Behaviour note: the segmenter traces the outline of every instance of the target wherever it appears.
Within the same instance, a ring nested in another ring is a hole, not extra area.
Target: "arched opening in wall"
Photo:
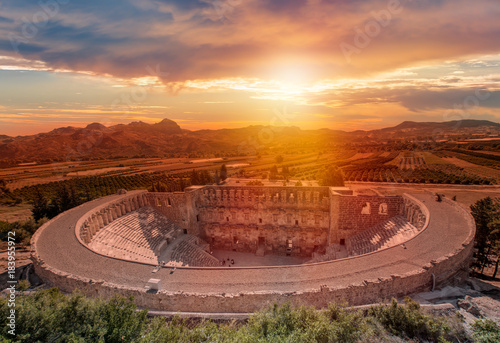
[[[370,214],[371,212],[371,207],[370,203],[366,202],[363,206],[362,209],[361,214]]]
[[[188,234],[187,229],[183,229],[183,232],[186,236],[187,232]]]
[[[226,221],[229,222],[229,217],[226,217]]]
[[[159,207],[161,207],[161,201],[158,197],[156,200],[156,205]]]
[[[340,239],[340,245],[343,246],[345,245],[345,239]]]
[[[169,206],[170,208],[171,204],[171,199],[169,198],[167,198],[167,206]]]
[[[259,218],[259,222],[261,225],[262,221],[262,218]]]
[[[381,203],[379,207],[379,214],[388,214],[388,208],[386,203]]]
[[[238,239],[238,237],[237,236],[233,236],[233,251],[237,251]]]
[[[197,214],[196,217],[196,221],[199,222],[200,221],[199,214]]]
[[[264,256],[265,251],[265,247],[266,241],[265,237],[261,236],[259,236],[257,242],[257,255]]]
[[[298,226],[299,225],[299,221],[297,220],[295,220],[295,225]]]

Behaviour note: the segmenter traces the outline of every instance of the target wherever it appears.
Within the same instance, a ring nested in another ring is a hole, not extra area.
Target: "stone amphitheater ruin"
[[[355,195],[347,188],[313,187],[192,186],[183,192],[161,193],[142,191],[124,192],[89,202],[61,214],[42,226],[32,238],[32,258],[37,275],[47,283],[69,292],[79,289],[88,295],[110,297],[115,293],[133,297],[139,306],[165,311],[246,313],[257,311],[270,304],[287,302],[324,307],[333,301],[357,305],[370,303],[432,289],[467,272],[473,248],[474,223],[470,214],[458,204],[447,199],[437,203],[431,193],[396,196],[369,196]],[[234,265],[226,257],[238,256]]]

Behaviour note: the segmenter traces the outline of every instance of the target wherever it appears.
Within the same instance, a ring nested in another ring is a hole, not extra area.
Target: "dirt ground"
[[[15,256],[16,268],[21,267],[30,263],[31,263],[30,256],[30,248],[19,245],[21,244],[16,244]],[[8,262],[8,253],[7,246],[8,248],[7,242],[0,242],[0,274],[4,274],[7,270]]]
[[[23,203],[23,204],[12,206],[0,205],[0,221],[5,221],[10,222],[26,220],[30,218],[32,214],[31,211],[31,205]]]

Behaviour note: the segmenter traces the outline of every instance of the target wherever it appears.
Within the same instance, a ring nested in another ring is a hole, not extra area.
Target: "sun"
[[[271,77],[273,79],[285,85],[296,86],[310,84],[312,80],[311,79],[311,74],[309,70],[305,67],[301,65],[290,65],[288,66],[278,67]]]

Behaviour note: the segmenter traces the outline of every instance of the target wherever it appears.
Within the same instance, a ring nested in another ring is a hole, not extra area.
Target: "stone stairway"
[[[195,267],[215,267],[220,266],[220,260],[213,256],[207,251],[209,248],[209,244],[197,237],[192,235],[183,235],[177,239],[174,246],[173,246],[169,257],[165,257],[165,261],[167,265],[171,265]]]
[[[143,207],[119,218],[103,228],[93,239],[89,244],[89,248],[101,254],[112,257],[125,259],[138,262],[157,264],[162,249],[178,235],[182,231],[179,227],[153,208],[149,207]]]
[[[352,237],[348,241],[348,252],[349,256],[355,256],[364,254],[401,244],[414,236],[419,232],[417,228],[408,222],[404,216],[396,216],[392,218]]]

